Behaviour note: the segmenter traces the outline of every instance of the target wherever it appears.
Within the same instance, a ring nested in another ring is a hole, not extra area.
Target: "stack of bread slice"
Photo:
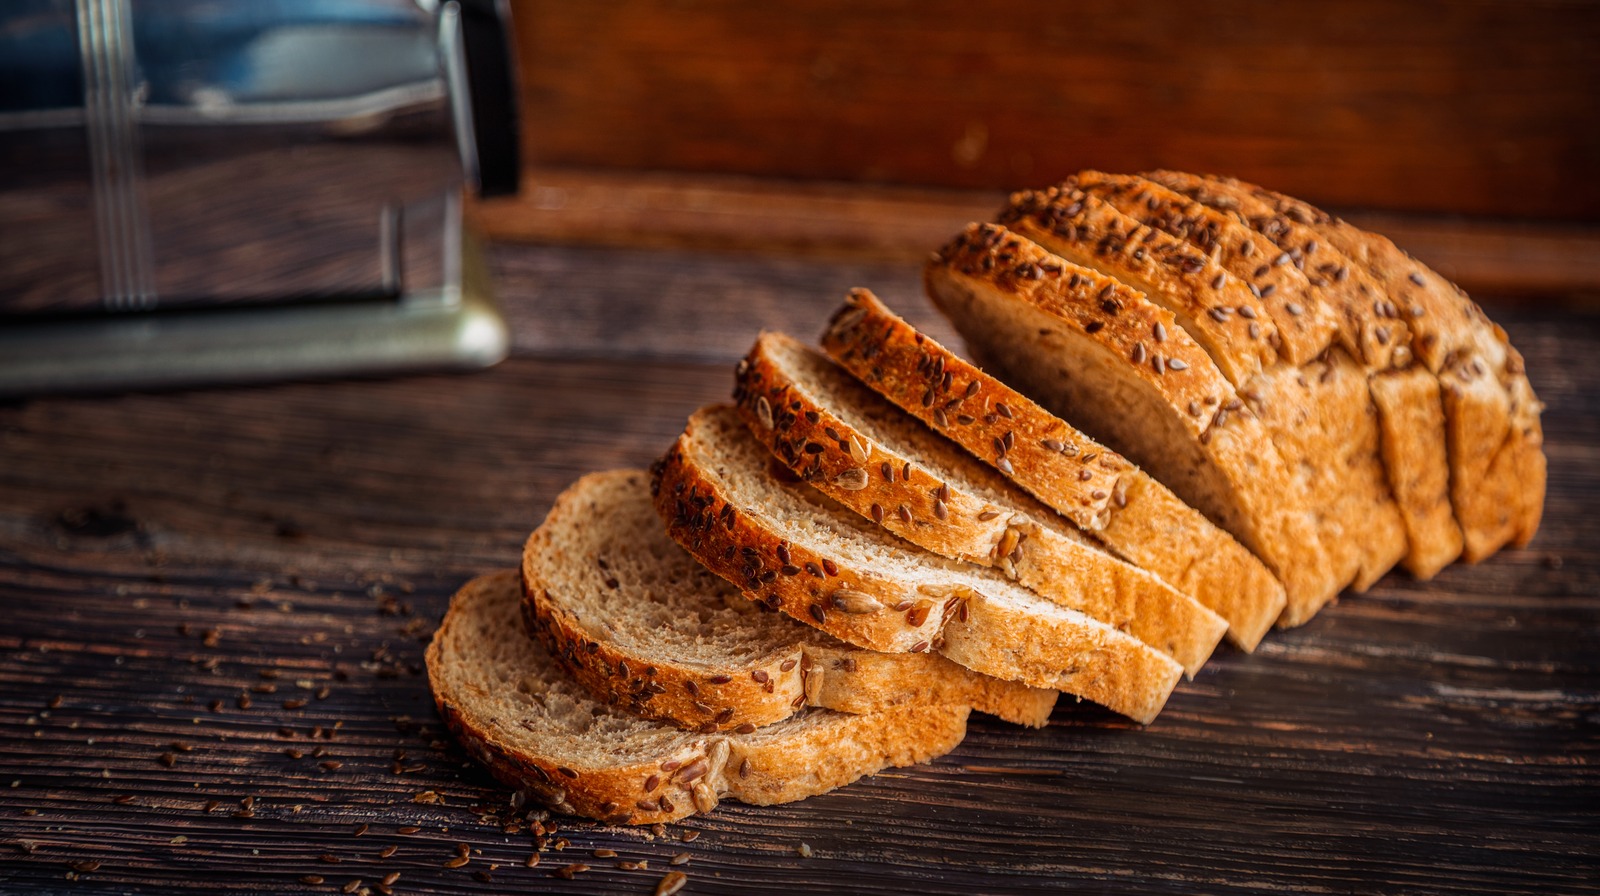
[[[863,289],[850,292],[814,348],[779,333],[762,333],[737,368],[734,404],[702,407],[653,468],[589,474],[564,491],[525,546],[520,569],[477,578],[456,596],[427,657],[439,711],[468,749],[503,780],[556,809],[619,823],[661,822],[712,809],[725,797],[760,805],[802,798],[887,767],[923,761],[955,748],[972,709],[1021,725],[1044,726],[1060,692],[1097,703],[1142,724],[1154,720],[1183,674],[1196,674],[1222,638],[1249,652],[1274,625],[1301,625],[1348,586],[1363,591],[1397,563],[1426,578],[1459,556],[1471,561],[1531,538],[1541,515],[1545,471],[1537,403],[1515,350],[1464,294],[1386,241],[1289,198],[1231,180],[1160,171],[1142,177],[1085,172],[1052,189],[1014,194],[994,224],[972,224],[925,267],[926,293],[963,336],[975,365],[918,331]]]

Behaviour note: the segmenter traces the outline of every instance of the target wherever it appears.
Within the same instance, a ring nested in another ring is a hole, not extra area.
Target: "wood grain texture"
[[[526,171],[523,191],[517,196],[470,203],[467,211],[475,226],[495,239],[548,244],[752,252],[857,261],[917,263],[970,222],[992,220],[1006,197],[999,191],[872,186],[835,182],[802,182],[746,177],[540,168]],[[1600,228],[1592,224],[1531,223],[1502,220],[1356,211],[1343,212],[1353,223],[1383,233],[1470,292],[1485,291],[1505,298],[1568,296],[1573,303],[1593,306],[1600,295]]]
[[[1600,186],[1590,174],[1600,150],[1599,83],[1600,7],[1584,2],[1502,0],[1285,4],[1266,0],[1152,1],[1133,7],[1111,0],[1060,5],[1030,0],[849,3],[837,0],[775,5],[713,0],[612,0],[603,3],[518,5],[515,22],[523,80],[524,157],[535,164],[762,176],[1005,190],[1048,182],[1087,166],[1120,171],[1157,167],[1232,173],[1329,206],[1585,220],[1600,218]]]
[[[521,541],[563,486],[585,471],[650,461],[697,405],[727,396],[732,362],[762,325],[813,332],[851,279],[872,287],[921,320],[912,268],[655,252],[501,248],[494,259],[519,332],[519,356],[489,373],[19,402],[0,405],[0,810],[0,892],[335,892],[354,879],[370,890],[395,871],[394,892],[648,893],[682,852],[691,893],[841,892],[1595,893],[1600,875],[1600,531],[1591,512],[1600,490],[1600,317],[1498,309],[1544,401],[1552,486],[1543,530],[1532,546],[1419,584],[1397,574],[1246,656],[1225,648],[1146,730],[1092,707],[1063,704],[1040,732],[975,719],[968,741],[949,757],[790,806],[761,809],[733,805],[655,834],[557,818],[535,868],[523,867],[539,840],[509,810],[507,794],[444,739],[419,671],[423,644],[452,590],[475,572],[514,564]],[[474,852],[465,868],[444,868],[462,842]],[[592,867],[568,882],[551,872],[575,861]],[[672,288],[645,279],[665,264]],[[600,320],[626,323],[608,340]]]

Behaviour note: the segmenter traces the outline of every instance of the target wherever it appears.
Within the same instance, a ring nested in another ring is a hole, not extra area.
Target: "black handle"
[[[459,0],[464,52],[478,161],[478,195],[485,197],[515,194],[518,190],[520,169],[519,127],[514,58],[510,42],[509,11],[507,0]]]

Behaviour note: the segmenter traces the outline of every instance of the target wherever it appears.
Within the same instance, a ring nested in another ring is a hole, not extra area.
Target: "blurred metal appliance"
[[[462,225],[460,199],[464,184],[487,196],[516,191],[518,159],[509,29],[503,0],[8,0],[0,6],[0,394],[90,390],[492,364],[505,355],[509,339]]]

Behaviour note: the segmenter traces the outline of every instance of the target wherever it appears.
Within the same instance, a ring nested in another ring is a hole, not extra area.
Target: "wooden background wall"
[[[481,219],[494,234],[539,239],[853,247],[895,254],[932,248],[922,230],[985,213],[1006,190],[1045,184],[1086,166],[1126,172],[1160,166],[1235,174],[1343,211],[1406,215],[1397,226],[1421,228],[1422,247],[1481,258],[1470,279],[1518,288],[1502,268],[1540,246],[1564,259],[1535,278],[1534,289],[1600,286],[1594,267],[1600,191],[1600,3],[1583,0],[1352,0],[1283,3],[1279,0],[1122,0],[954,2],[950,0],[809,0],[781,5],[718,0],[598,0],[573,4],[529,0],[514,4],[527,174],[522,197],[486,206]]]

